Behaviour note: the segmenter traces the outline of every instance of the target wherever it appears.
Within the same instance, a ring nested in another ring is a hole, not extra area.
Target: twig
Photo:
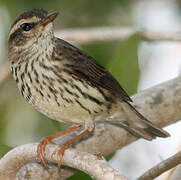
[[[152,180],[160,175],[166,171],[176,166],[181,163],[181,152],[176,153],[174,156],[173,156],[163,161],[152,168],[138,178],[137,180]]]
[[[123,41],[127,39],[134,34],[138,34],[143,40],[150,41],[181,41],[181,32],[157,32],[146,30],[147,29],[141,30],[131,27],[99,27],[97,28],[92,28],[78,29],[80,28],[74,29],[66,29],[58,31],[55,33],[57,37],[64,39],[68,41],[72,41],[76,43],[85,44],[97,42],[116,41]]]
[[[137,31],[137,32],[143,40],[150,41],[181,41],[181,32],[156,32],[147,30],[143,30],[141,31]]]
[[[84,171],[95,178],[99,180],[126,180],[126,178],[122,176],[116,171],[110,167],[106,161],[102,159],[100,159],[96,156],[85,152],[81,152],[74,149],[67,149],[63,157],[63,164],[69,167]],[[21,146],[20,146],[12,150],[8,153],[1,159],[0,164],[0,177],[1,179],[5,179],[9,178],[10,179],[14,179],[18,171],[21,167],[23,165],[29,162],[35,161],[37,156],[36,152],[38,144],[29,144]],[[54,146],[49,145],[46,149],[46,158],[48,161],[56,163],[57,161],[57,156],[52,156],[53,151],[59,146],[53,145]],[[33,179],[34,176],[35,178],[35,174],[36,170],[34,173],[30,172],[29,170],[24,168],[24,171],[21,171],[21,176],[22,180],[24,175],[25,177],[28,173],[29,174],[29,178],[27,179]],[[38,180],[44,179],[44,177],[39,177]]]
[[[60,38],[64,39],[68,41],[72,41],[76,43],[85,44],[96,42],[117,41],[122,41],[126,39],[132,35],[136,32],[134,29],[125,27],[99,27],[97,28],[90,28],[78,29],[80,28],[72,29],[66,29],[58,31],[56,31],[55,35]]]

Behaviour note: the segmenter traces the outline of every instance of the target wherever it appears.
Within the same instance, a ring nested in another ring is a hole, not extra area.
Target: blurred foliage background
[[[41,0],[37,1],[33,0],[0,0],[0,16],[1,14],[0,23],[1,21],[0,30],[1,41],[0,52],[0,60],[1,66],[6,63],[8,63],[7,52],[7,42],[8,32],[12,23],[16,17],[24,11],[34,8],[44,8],[50,12],[55,11],[61,12],[55,22],[55,28],[59,29],[79,27],[87,27],[116,26],[132,26],[131,6],[133,2],[128,0],[90,0],[92,1],[84,0],[75,0],[77,1],[69,0]],[[67,125],[58,123],[49,119],[35,110],[32,106],[28,104],[20,94],[12,77],[0,86],[0,157],[11,148],[21,144],[23,144],[40,141],[43,137],[47,136],[67,127]],[[93,56],[96,60],[110,71],[122,85],[129,95],[136,93],[137,85],[139,78],[139,71],[137,53],[137,47],[140,39],[136,36],[134,36],[123,42],[112,42],[88,44],[86,45],[76,44],[78,46],[91,56]],[[71,179],[92,179],[80,173],[70,178]]]

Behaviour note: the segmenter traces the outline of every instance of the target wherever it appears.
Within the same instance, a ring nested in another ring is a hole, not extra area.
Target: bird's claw
[[[37,148],[37,156],[41,161],[44,165],[46,168],[47,164],[46,166],[45,150],[47,145],[50,144],[54,144],[48,137],[44,139],[40,142],[40,143]]]
[[[68,143],[63,144],[59,145],[59,147],[53,151],[52,155],[51,156],[57,155],[57,160],[59,168],[62,164],[63,156],[66,149],[72,146],[72,144]]]

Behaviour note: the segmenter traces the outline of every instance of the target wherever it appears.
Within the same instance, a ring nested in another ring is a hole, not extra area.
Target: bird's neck
[[[40,57],[44,57],[51,56],[53,52],[54,47],[53,38],[51,41],[51,39],[47,41],[47,39],[45,40],[41,39],[43,40],[38,40],[38,41],[27,45],[23,47],[9,47],[9,57],[10,61],[13,66],[17,66],[24,62],[29,61],[31,59],[36,59]]]

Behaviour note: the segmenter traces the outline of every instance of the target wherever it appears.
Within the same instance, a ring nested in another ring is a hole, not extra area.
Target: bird
[[[116,79],[112,76],[110,72],[101,65],[92,57],[73,45],[59,38],[54,36],[54,27],[53,23],[59,13],[57,12],[49,13],[43,9],[33,9],[24,12],[15,20],[10,29],[8,40],[8,53],[12,74],[22,95],[25,99],[39,111],[48,117],[57,121],[67,123],[72,123],[74,126],[44,138],[39,144],[37,150],[37,155],[41,162],[46,165],[45,153],[45,149],[48,144],[53,144],[54,139],[68,133],[79,131],[83,126],[83,131],[74,137],[59,145],[53,154],[57,154],[58,158],[58,165],[62,165],[62,158],[65,150],[73,145],[77,141],[93,132],[95,127],[95,122],[102,120],[106,122],[114,122],[118,124],[133,135],[147,140],[151,140],[157,137],[169,137],[169,133],[155,125],[140,113],[132,104],[132,100]]]

